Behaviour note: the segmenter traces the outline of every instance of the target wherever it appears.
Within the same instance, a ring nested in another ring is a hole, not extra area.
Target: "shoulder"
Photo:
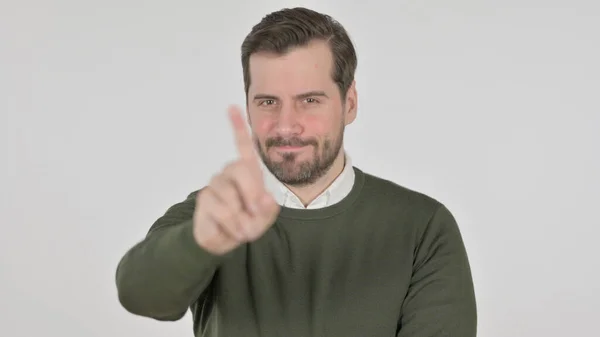
[[[148,232],[148,234],[157,230],[179,224],[192,219],[195,209],[197,195],[203,188],[187,193],[187,197],[172,205],[153,223]]]
[[[443,206],[442,202],[432,196],[410,188],[386,178],[376,176],[366,172],[362,172],[364,176],[364,183],[363,190],[370,199],[382,205],[389,205],[398,208],[432,214],[438,209]]]
[[[443,202],[437,199],[432,196],[405,186],[390,180],[367,173],[363,172],[364,176],[363,197],[363,202],[369,205],[372,209],[376,209],[378,214],[384,214],[405,229],[409,229],[416,235],[415,240],[421,237],[427,232],[434,233],[442,231],[457,231],[457,225],[454,217],[450,211]]]
[[[364,176],[364,181],[362,195],[363,203],[367,205],[381,213],[388,214],[394,218],[404,223],[404,225],[415,228],[422,228],[427,227],[429,223],[441,217],[453,220],[453,217],[449,210],[444,203],[435,197],[385,178],[361,171]]]

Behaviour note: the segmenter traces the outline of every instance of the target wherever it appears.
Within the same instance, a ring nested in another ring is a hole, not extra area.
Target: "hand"
[[[252,139],[245,125],[241,110],[236,107],[229,107],[229,115],[234,131],[239,158],[226,166],[221,172],[213,176],[208,186],[198,192],[194,217],[194,236],[198,244],[209,252],[219,255],[227,253],[243,243],[256,240],[273,224],[279,212],[280,208],[271,195],[265,188],[259,160],[255,153]]]

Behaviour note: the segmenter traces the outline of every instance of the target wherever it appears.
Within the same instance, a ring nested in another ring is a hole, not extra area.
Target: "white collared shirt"
[[[284,207],[299,209],[317,209],[332,205],[344,199],[350,192],[354,184],[355,175],[350,158],[346,153],[344,169],[338,177],[330,184],[328,188],[324,191],[308,205],[305,207],[300,199],[286,186],[282,183],[263,165],[263,172],[267,189],[271,192],[278,204]]]

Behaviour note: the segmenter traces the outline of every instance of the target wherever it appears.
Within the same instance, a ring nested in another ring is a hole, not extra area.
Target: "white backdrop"
[[[0,335],[8,337],[35,336],[192,336],[191,315],[171,324],[132,316],[118,305],[113,273],[122,254],[144,236],[151,223],[169,207],[203,184],[235,154],[225,110],[229,103],[244,103],[239,47],[244,37],[266,12],[301,4],[333,15],[347,27],[358,49],[359,118],[347,130],[346,147],[359,168],[430,195],[447,204],[459,222],[471,258],[479,311],[479,337],[536,336],[590,336],[597,331],[600,295],[600,267],[598,250],[600,185],[600,5],[596,0],[410,1],[220,1],[83,1],[1,0],[0,11]]]

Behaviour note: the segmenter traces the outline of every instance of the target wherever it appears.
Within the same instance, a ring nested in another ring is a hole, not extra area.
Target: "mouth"
[[[273,146],[274,149],[278,151],[285,152],[294,152],[299,151],[305,148],[307,146]]]

